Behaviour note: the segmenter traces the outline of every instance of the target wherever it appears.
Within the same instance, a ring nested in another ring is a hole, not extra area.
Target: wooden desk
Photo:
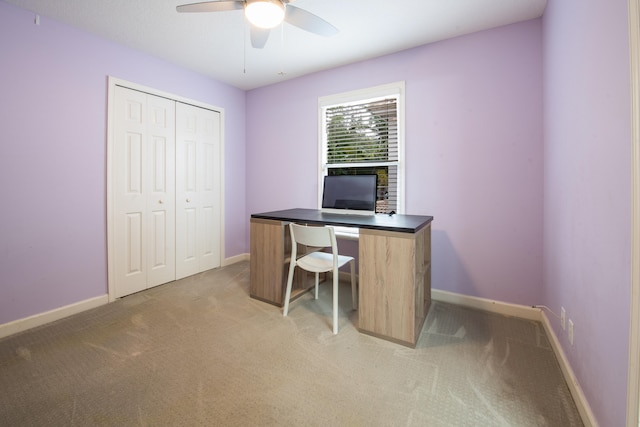
[[[250,297],[279,306],[283,305],[291,246],[287,224],[293,223],[355,227],[359,227],[359,320],[358,328],[360,332],[415,348],[431,302],[431,216],[401,215],[376,215],[372,216],[329,214],[314,209],[292,209],[251,215],[250,282]],[[295,279],[292,300],[309,288],[302,276]]]

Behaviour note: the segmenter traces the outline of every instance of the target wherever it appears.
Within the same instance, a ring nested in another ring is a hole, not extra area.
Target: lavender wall
[[[559,312],[561,305],[575,324],[575,342],[570,346],[565,332],[554,322],[554,327],[572,367],[598,421],[601,426],[625,426],[629,328],[630,322],[631,176],[631,137],[628,20],[627,0],[596,1],[570,0],[549,0],[544,17],[544,136],[545,142],[544,225],[544,298],[547,304]]]
[[[298,207],[317,208],[317,97],[402,80],[406,83],[406,213],[434,215],[432,248],[433,268],[432,282],[434,288],[475,296],[528,305],[541,303],[542,261],[542,55],[541,20],[533,20],[413,49],[376,59],[323,72],[247,92],[247,213]]]
[[[34,25],[32,13],[0,1],[0,139],[0,200],[4,201],[0,214],[0,324],[107,293],[106,216],[106,152],[107,76],[112,76],[224,108],[226,116],[225,189],[226,257],[247,252],[244,215],[245,159],[244,145],[245,93],[239,90],[42,17],[39,26]]]

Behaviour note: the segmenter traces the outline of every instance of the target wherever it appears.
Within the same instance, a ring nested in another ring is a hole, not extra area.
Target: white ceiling
[[[242,89],[251,89],[318,71],[367,59],[461,35],[540,17],[543,13],[547,0],[296,0],[295,6],[316,14],[339,29],[338,35],[328,38],[309,33],[288,24],[273,29],[264,50],[251,48],[243,11],[189,14],[176,12],[176,5],[197,2],[201,0],[4,0],[40,15],[42,26],[48,17],[147,53]]]

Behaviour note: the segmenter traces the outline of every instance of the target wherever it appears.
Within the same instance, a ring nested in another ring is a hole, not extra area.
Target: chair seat
[[[305,270],[312,272],[327,272],[333,270],[333,255],[325,252],[312,252],[297,260],[298,265]],[[354,259],[353,257],[341,255],[338,255],[338,269]]]

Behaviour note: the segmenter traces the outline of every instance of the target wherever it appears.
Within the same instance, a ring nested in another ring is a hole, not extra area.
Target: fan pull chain
[[[247,39],[246,34],[247,36],[247,31],[246,18],[243,18],[243,74],[246,74],[246,52],[247,48],[246,47],[247,43]]]
[[[281,44],[280,65],[280,72],[277,74],[281,76],[286,76],[286,72],[284,70],[284,57],[285,53],[284,42],[284,26],[285,25],[281,24]]]

